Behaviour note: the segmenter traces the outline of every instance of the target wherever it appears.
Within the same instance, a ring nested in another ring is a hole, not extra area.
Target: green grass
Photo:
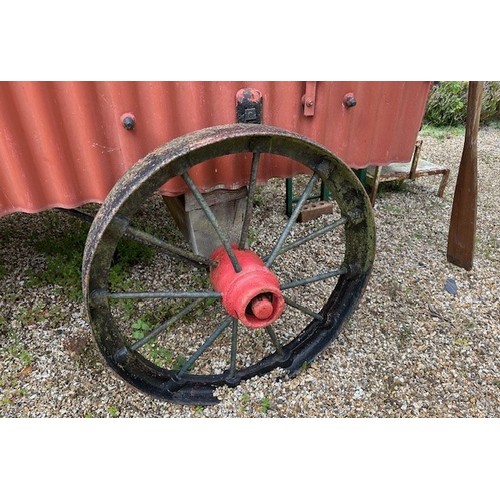
[[[424,124],[419,134],[423,137],[432,137],[441,140],[447,139],[456,136],[465,136],[465,128],[463,125],[451,126],[442,126],[438,127],[433,125],[428,124]]]

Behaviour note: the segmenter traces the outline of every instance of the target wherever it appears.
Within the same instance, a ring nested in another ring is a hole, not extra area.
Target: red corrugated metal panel
[[[306,82],[0,82],[0,215],[15,211],[36,212],[55,206],[69,208],[93,201],[101,202],[125,170],[156,147],[180,135],[209,126],[235,122],[235,97],[238,90],[245,87],[257,88],[263,94],[264,110],[264,123],[296,131],[321,143],[338,155],[352,168],[409,160],[425,109],[430,82],[317,82],[313,116],[305,116],[302,101],[306,86]],[[238,187],[246,182],[246,175],[238,164],[229,159],[215,167],[197,169],[196,181],[203,191],[219,187]],[[264,161],[261,167],[261,182],[273,176],[285,177],[293,174],[297,168],[288,162],[268,164]],[[124,113],[132,113],[136,119],[136,129],[129,131],[122,126],[121,118]],[[183,183],[174,181],[167,186],[165,192],[174,195],[185,190]],[[357,102],[356,107],[348,108],[343,104],[344,95],[353,92]]]

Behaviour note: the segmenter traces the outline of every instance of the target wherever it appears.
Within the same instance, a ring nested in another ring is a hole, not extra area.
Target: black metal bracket
[[[249,88],[239,89],[236,95],[236,119],[238,123],[253,123],[262,124],[262,118],[263,100],[261,92],[255,89]]]

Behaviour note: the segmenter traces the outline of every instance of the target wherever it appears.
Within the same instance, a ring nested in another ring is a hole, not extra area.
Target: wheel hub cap
[[[276,321],[283,312],[285,305],[278,280],[274,273],[266,267],[263,261],[251,250],[240,250],[235,246],[233,246],[234,253],[241,267],[240,273],[235,271],[224,247],[220,247],[212,253],[211,260],[217,262],[217,266],[210,272],[210,279],[215,290],[221,293],[223,306],[230,315],[240,320],[245,326],[253,328],[262,328],[270,325]]]

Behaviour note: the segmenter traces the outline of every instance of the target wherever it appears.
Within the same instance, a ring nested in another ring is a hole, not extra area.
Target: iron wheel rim
[[[121,378],[140,391],[157,398],[184,404],[213,404],[219,401],[212,392],[222,385],[236,386],[243,380],[267,373],[278,367],[284,368],[292,375],[298,372],[305,363],[309,363],[336,338],[358,303],[368,282],[375,254],[375,231],[371,204],[359,180],[342,161],[319,144],[295,133],[269,126],[248,124],[236,124],[206,128],[178,138],[157,149],[135,164],[112,189],[95,218],[88,236],[83,259],[83,288],[85,303],[97,346],[108,366]],[[282,352],[270,354],[259,361],[230,375],[228,370],[216,375],[184,375],[179,379],[176,372],[156,365],[137,352],[120,357],[116,354],[128,349],[127,341],[116,328],[107,300],[99,294],[107,288],[107,276],[116,246],[126,230],[126,221],[130,220],[145,200],[169,179],[183,174],[198,163],[229,154],[246,152],[275,154],[293,159],[307,167],[326,184],[342,214],[349,214],[349,220],[345,225],[346,251],[343,261],[349,272],[341,275],[321,311],[324,320],[313,319],[294,339],[282,346]]]

